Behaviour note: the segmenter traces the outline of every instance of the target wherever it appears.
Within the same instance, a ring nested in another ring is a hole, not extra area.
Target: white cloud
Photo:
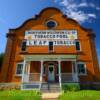
[[[94,14],[88,14],[88,17],[96,18],[96,15]]]
[[[96,7],[96,10],[100,10],[100,7]]]
[[[85,3],[81,3],[77,6],[80,7],[87,7],[88,5],[88,4],[84,2]]]
[[[88,20],[91,18],[92,19],[96,19],[96,14],[94,13],[86,13],[82,10],[79,8],[83,8],[90,7],[97,9],[95,10],[100,10],[100,8],[96,6],[96,5],[91,2],[89,2],[89,3],[84,0],[85,1],[83,1],[79,3],[75,1],[77,0],[65,0],[59,1],[61,0],[55,0],[55,2],[59,2],[60,5],[63,6],[63,10],[65,14],[69,17],[74,19],[81,23],[83,23],[87,21],[92,22]]]
[[[72,19],[76,20],[81,23],[82,23],[88,19],[88,17],[85,13],[84,15],[84,12],[80,11],[76,11],[75,13],[75,11],[71,11],[68,15],[68,17],[72,18]]]

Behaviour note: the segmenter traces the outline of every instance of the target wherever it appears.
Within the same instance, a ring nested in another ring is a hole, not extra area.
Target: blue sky
[[[76,20],[83,26],[88,28],[92,28],[96,34],[96,44],[99,60],[100,61],[100,29],[100,0],[0,0],[0,53],[3,52],[4,52],[6,44],[6,33],[7,33],[9,28],[15,28],[19,26],[25,21],[28,19],[33,17],[34,15],[39,14],[39,12],[43,9],[47,7],[56,7],[62,10],[64,14],[68,15],[67,16]]]

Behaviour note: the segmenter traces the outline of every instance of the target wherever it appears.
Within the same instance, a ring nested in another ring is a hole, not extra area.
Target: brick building
[[[1,72],[0,79],[1,82],[13,82],[23,83],[22,88],[23,89],[41,88],[43,82],[44,83],[58,83],[61,89],[62,83],[66,83],[73,82],[71,83],[92,82],[96,82],[100,81],[100,74],[95,44],[95,36],[94,32],[90,29],[83,28],[79,23],[74,20],[69,18],[62,13],[59,9],[55,8],[47,8],[43,10],[42,10],[39,15],[37,15],[33,18],[30,19],[26,21],[19,27],[15,29],[10,29],[8,33],[7,34],[7,45],[6,47],[4,60]]]

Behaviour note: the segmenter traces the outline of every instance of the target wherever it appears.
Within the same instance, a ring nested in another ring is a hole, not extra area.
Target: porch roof
[[[52,54],[48,55],[24,55],[25,60],[28,61],[42,61],[40,60],[49,61],[56,61],[61,60],[64,61],[62,60],[70,61],[74,61],[72,60],[76,61],[77,57],[77,55],[57,55]]]

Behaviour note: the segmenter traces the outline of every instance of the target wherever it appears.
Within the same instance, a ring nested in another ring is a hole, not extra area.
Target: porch
[[[58,85],[61,90],[61,87],[62,83],[77,82],[78,82],[77,68],[76,63],[76,58],[75,54],[74,56],[69,55],[71,56],[66,55],[68,56],[63,56],[59,55],[58,59],[56,54],[56,56],[54,55],[49,55],[49,57],[48,57],[44,55],[40,56],[39,55],[34,57],[32,56],[26,56],[24,60],[23,69],[22,80],[22,84],[21,89],[41,89],[43,84],[58,84]]]

